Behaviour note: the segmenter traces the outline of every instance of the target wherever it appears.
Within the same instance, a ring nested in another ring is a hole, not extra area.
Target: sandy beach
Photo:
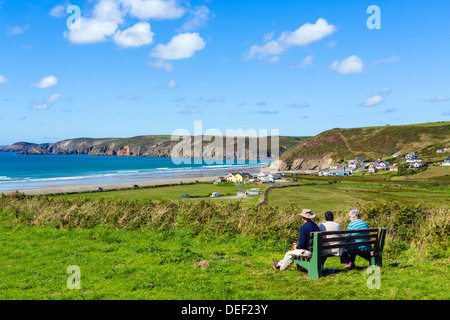
[[[140,188],[146,188],[180,184],[181,181],[184,184],[192,184],[197,182],[195,181],[204,182],[208,182],[212,183],[218,177],[199,177],[195,178],[188,178],[152,181],[141,182],[137,183],[121,183],[103,184],[101,183],[93,185],[79,185],[57,186],[50,186],[41,188],[13,190],[0,192],[5,194],[9,194],[17,192],[28,195],[46,195],[69,194],[99,192],[98,188],[102,188],[105,191],[113,191],[131,189],[136,185]]]

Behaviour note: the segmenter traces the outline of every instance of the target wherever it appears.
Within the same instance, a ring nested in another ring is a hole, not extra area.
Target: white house
[[[415,152],[412,152],[408,153],[405,157],[406,159],[417,158],[417,154]]]
[[[375,165],[373,165],[373,164],[369,166],[368,172],[371,173],[377,173],[378,171],[378,170]]]
[[[263,181],[268,181],[273,182],[276,180],[277,180],[281,179],[281,175],[277,173],[268,173],[260,172],[257,176],[258,180]]]
[[[330,170],[324,169],[320,169],[318,173],[319,176],[329,176],[330,174]]]
[[[397,152],[393,154],[392,157],[396,158],[397,157],[401,157],[402,155],[402,153],[401,152]]]
[[[416,169],[420,168],[424,166],[424,163],[420,162],[411,162],[409,168],[412,169]]]
[[[389,167],[390,172],[391,171],[398,171],[398,166],[392,165]]]
[[[419,158],[415,156],[410,158],[409,159],[408,157],[406,161],[410,163],[415,162],[421,162],[421,158],[420,160]]]
[[[442,164],[444,166],[450,166],[450,158],[447,158],[447,160],[446,158]]]
[[[348,168],[353,169],[359,168],[358,167],[358,163],[356,161],[352,160],[350,162],[349,160]]]

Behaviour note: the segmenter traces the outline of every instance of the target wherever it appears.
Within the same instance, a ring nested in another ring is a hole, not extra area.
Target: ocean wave
[[[125,177],[138,177],[141,179],[147,176],[150,178],[158,178],[166,176],[175,176],[180,173],[185,174],[198,174],[204,172],[211,172],[229,169],[241,169],[249,167],[258,167],[257,165],[241,164],[237,165],[227,164],[221,165],[208,165],[193,167],[194,166],[169,168],[167,167],[161,168],[133,170],[124,170],[101,172],[90,174],[82,174],[74,176],[46,177],[18,177],[0,176],[0,184],[5,185],[5,184],[24,183],[45,183],[86,180],[90,179],[103,179],[107,178],[111,179]]]

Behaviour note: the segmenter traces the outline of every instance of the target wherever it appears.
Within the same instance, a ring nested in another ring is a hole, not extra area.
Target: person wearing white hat
[[[303,256],[308,257],[312,256],[310,245],[311,236],[310,235],[311,232],[320,231],[319,228],[312,220],[316,215],[308,209],[304,209],[299,215],[301,216],[304,223],[300,230],[300,234],[298,242],[295,250],[290,251],[286,252],[284,259],[279,261],[273,257],[273,269],[283,271],[289,268],[294,262],[294,258],[298,256]]]

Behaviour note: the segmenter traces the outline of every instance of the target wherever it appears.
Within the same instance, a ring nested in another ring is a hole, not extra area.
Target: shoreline
[[[244,172],[254,172],[263,170],[263,167],[249,167],[244,170],[218,170],[214,172],[204,172],[200,174],[192,174],[186,173],[176,176],[171,176],[154,178],[146,177],[140,177],[140,179],[132,180],[125,182],[102,182],[100,178],[98,183],[84,183],[79,180],[80,184],[77,184],[75,180],[68,184],[42,185],[29,188],[13,188],[9,190],[0,191],[0,194],[13,194],[17,192],[26,195],[56,195],[113,191],[127,190],[131,189],[148,188],[177,185],[184,184],[195,184],[197,181],[201,183],[212,183],[219,177],[226,176],[230,173],[239,171]],[[102,187],[102,191],[97,189]],[[136,185],[139,187],[134,187]]]
[[[197,180],[199,183],[206,182],[213,183],[215,179],[220,176],[214,176],[212,177],[202,177],[179,179],[145,181],[137,183],[101,183],[93,185],[75,185],[53,186],[49,186],[40,188],[28,189],[23,189],[4,191],[0,192],[6,195],[16,193],[16,192],[27,195],[58,195],[67,194],[90,193],[97,192],[114,191],[149,188],[166,186],[179,185],[181,180],[185,184],[195,184]],[[103,191],[98,190],[99,186]],[[138,184],[138,188],[133,187]]]

